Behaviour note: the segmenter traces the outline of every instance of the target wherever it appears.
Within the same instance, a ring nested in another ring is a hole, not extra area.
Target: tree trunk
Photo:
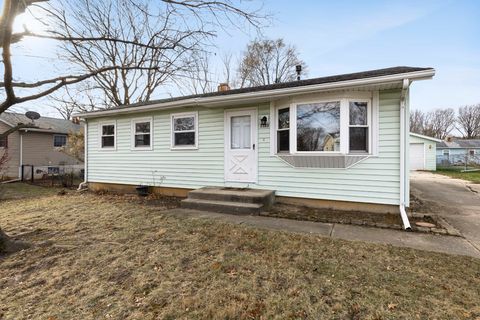
[[[1,228],[0,229],[0,254],[4,254],[13,253],[29,247],[30,246],[26,243],[22,242],[13,240],[7,235],[3,232]]]

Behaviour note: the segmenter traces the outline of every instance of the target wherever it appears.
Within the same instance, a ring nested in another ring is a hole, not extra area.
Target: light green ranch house
[[[156,192],[169,195],[186,196],[190,190],[205,187],[235,187],[271,190],[275,191],[276,201],[360,211],[400,212],[406,228],[410,228],[405,210],[409,205],[409,87],[413,81],[433,78],[435,72],[433,68],[394,67],[383,69],[232,90],[224,85],[220,86],[218,92],[166,99],[76,115],[84,120],[86,137],[85,158],[85,183],[93,190],[106,189],[116,191],[134,190],[135,186],[148,185]]]

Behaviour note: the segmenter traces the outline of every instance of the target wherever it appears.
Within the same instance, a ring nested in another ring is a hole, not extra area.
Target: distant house
[[[224,187],[274,190],[277,201],[358,210],[400,212],[405,225],[409,225],[404,208],[409,205],[409,190],[408,151],[409,87],[413,81],[432,78],[436,71],[431,68],[395,67],[383,69],[246,88],[214,92],[205,94],[172,98],[80,114],[85,123],[86,141],[86,181],[92,190],[135,190],[136,185],[149,185],[154,192],[185,197],[191,190],[204,187]]]
[[[436,145],[442,140],[431,137],[410,132],[410,144],[409,156],[410,170],[421,170],[436,171]]]
[[[480,164],[480,139],[463,139],[453,138],[449,137],[444,141],[437,143],[437,165],[442,165],[446,166],[451,165],[462,165],[466,163],[464,162],[471,163]]]
[[[68,133],[81,130],[81,126],[72,122],[67,120],[47,117],[42,117],[34,122],[34,128],[24,128],[12,133],[6,138],[0,140],[0,156],[7,153],[8,159],[6,167],[0,174],[0,179],[12,178],[10,179],[20,178],[22,165],[27,166],[34,166],[36,175],[59,173],[67,167],[71,170],[79,171],[84,167],[82,162],[60,151],[60,148],[66,145]],[[0,115],[0,132],[4,132],[19,123],[32,123],[24,114],[5,112]],[[31,170],[28,170],[28,174],[31,175]]]

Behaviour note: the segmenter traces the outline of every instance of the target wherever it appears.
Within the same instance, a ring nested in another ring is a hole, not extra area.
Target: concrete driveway
[[[425,207],[430,209],[429,211],[442,217],[463,234],[464,237],[478,250],[480,250],[480,185],[475,185],[463,180],[450,178],[445,176],[428,172],[412,172],[410,177],[411,181],[411,193],[425,203]]]

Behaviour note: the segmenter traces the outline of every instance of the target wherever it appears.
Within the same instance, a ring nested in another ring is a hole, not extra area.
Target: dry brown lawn
[[[165,213],[160,201],[158,207],[141,204],[131,198],[70,193],[64,196],[48,195],[33,199],[0,201],[0,225],[10,234],[32,243],[32,248],[0,259],[0,319],[306,319],[480,319],[480,260],[381,245],[333,240],[314,236],[262,230],[210,220],[176,217]]]

